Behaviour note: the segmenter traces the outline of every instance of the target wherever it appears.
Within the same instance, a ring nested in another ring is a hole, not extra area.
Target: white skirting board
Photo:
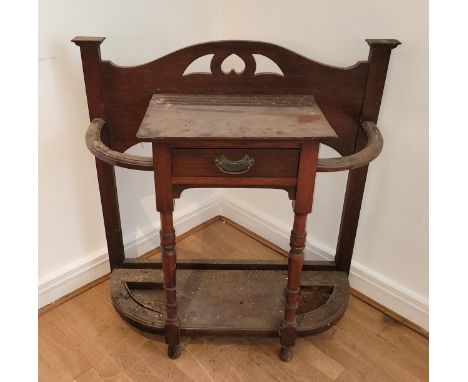
[[[39,308],[55,301],[69,293],[101,277],[110,272],[107,249],[105,248],[75,263],[71,264],[46,277],[39,280],[38,302]],[[220,193],[216,193],[199,203],[192,205],[181,210],[176,210],[174,214],[174,225],[177,236],[204,222],[220,214]],[[129,240],[124,237],[125,251],[126,257],[131,258],[135,258],[144,254],[160,245],[159,236],[159,225],[149,226],[138,235],[136,239]]]
[[[429,304],[427,299],[415,293],[401,285],[353,260],[351,267],[349,280],[352,287],[358,291],[404,317],[428,331],[429,325]],[[264,213],[255,209],[229,194],[223,193],[220,200],[221,208],[221,214],[284,249],[288,249],[291,227]],[[305,258],[311,260],[333,260],[335,251],[318,242],[308,239],[305,249]]]
[[[214,194],[199,204],[188,207],[180,211],[175,211],[174,225],[177,234],[181,234],[215,216],[222,215],[234,221],[284,249],[289,249],[289,236],[291,227],[280,221],[260,211],[253,208],[227,193],[220,192]],[[353,288],[427,330],[429,318],[427,299],[398,284],[384,276],[358,263],[353,261],[350,274],[350,283]],[[109,272],[108,256],[105,249],[76,262],[39,281],[39,307],[42,307],[93,281]],[[158,226],[150,226],[136,239],[128,242],[124,240],[127,257],[137,257],[159,246]],[[332,260],[335,251],[315,241],[308,240],[305,250],[306,259],[313,259]]]

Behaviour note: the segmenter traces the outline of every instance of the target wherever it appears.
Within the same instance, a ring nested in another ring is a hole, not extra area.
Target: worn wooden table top
[[[203,139],[246,139],[253,140],[257,139],[266,140],[314,139],[322,141],[338,137],[324,116],[312,95],[253,96],[195,95],[155,94],[152,98],[136,137],[143,141],[164,140]]]

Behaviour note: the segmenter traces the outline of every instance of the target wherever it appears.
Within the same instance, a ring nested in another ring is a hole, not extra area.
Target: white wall
[[[193,2],[171,1],[62,1],[40,1],[39,16],[39,189],[39,274],[42,305],[106,271],[105,242],[93,159],[84,146],[84,133],[88,122],[79,48],[68,41],[76,35],[108,36],[101,49],[103,58],[124,65],[141,64],[177,49],[198,42],[228,38],[262,40],[279,44],[316,60],[344,67],[367,58],[368,47],[363,38],[398,38],[404,44],[393,51],[379,121],[385,141],[383,154],[371,165],[356,243],[352,281],[353,286],[427,328],[428,268],[428,13],[426,1],[405,2],[343,1],[201,1]],[[117,170],[125,241],[133,245],[140,237],[150,237],[157,243],[156,235],[147,236],[157,225],[151,174]],[[309,222],[311,253],[331,254],[335,249],[346,174],[320,174],[318,178],[314,210]],[[292,221],[291,207],[284,192],[269,190],[225,190],[221,197],[231,205],[245,206],[273,226],[287,227]],[[192,214],[200,205],[206,216],[221,210],[206,207],[220,195],[210,190],[191,190],[175,205],[180,215]],[[225,208],[224,213],[236,215],[235,208]],[[360,274],[370,275],[365,283],[359,278]],[[269,232],[256,229],[267,237]],[[411,305],[420,313],[411,312]]]
[[[100,275],[109,269],[105,260],[106,244],[93,157],[85,147],[84,134],[89,123],[79,47],[69,41],[76,35],[108,36],[101,50],[103,59],[110,59],[117,64],[130,65],[141,64],[185,46],[220,37],[220,33],[217,12],[210,1],[187,2],[140,1],[137,6],[135,2],[121,1],[80,1],[46,0],[40,2],[39,13],[39,236],[39,266],[40,306],[48,303]],[[124,239],[132,248],[143,233],[151,233],[157,246],[157,228],[159,217],[155,210],[154,188],[152,174],[144,172],[133,172],[123,169],[117,169],[117,175]],[[184,193],[184,198],[177,202],[177,211],[190,211],[212,195],[210,190],[191,190]],[[81,274],[79,280],[75,278],[77,272]]]

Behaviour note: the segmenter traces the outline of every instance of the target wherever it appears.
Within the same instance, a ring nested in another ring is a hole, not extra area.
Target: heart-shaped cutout
[[[237,55],[235,54],[231,54],[230,56],[226,57],[223,61],[221,65],[221,69],[224,74],[237,74],[239,75],[243,73],[245,69],[246,65],[244,61]]]

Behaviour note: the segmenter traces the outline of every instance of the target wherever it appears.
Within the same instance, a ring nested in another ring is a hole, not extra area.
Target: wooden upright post
[[[357,230],[368,168],[368,165],[349,171],[342,214],[336,254],[335,260],[338,271],[344,271],[349,274],[351,262]],[[401,43],[396,40],[381,40],[370,39],[366,40],[370,47],[369,58],[369,65],[368,74],[361,116],[361,122],[368,121],[377,122],[386,76],[391,51]],[[366,136],[360,128],[356,139],[355,152],[361,150],[366,144]]]
[[[111,270],[122,265],[125,259],[117,191],[114,167],[96,158],[96,165],[102,209],[104,222],[109,259]],[[96,118],[101,118],[105,120],[105,113],[102,80],[100,46],[105,38],[97,37],[76,37],[71,41],[80,47],[85,84],[90,121]],[[108,137],[105,132],[101,138],[106,145],[111,146]]]

